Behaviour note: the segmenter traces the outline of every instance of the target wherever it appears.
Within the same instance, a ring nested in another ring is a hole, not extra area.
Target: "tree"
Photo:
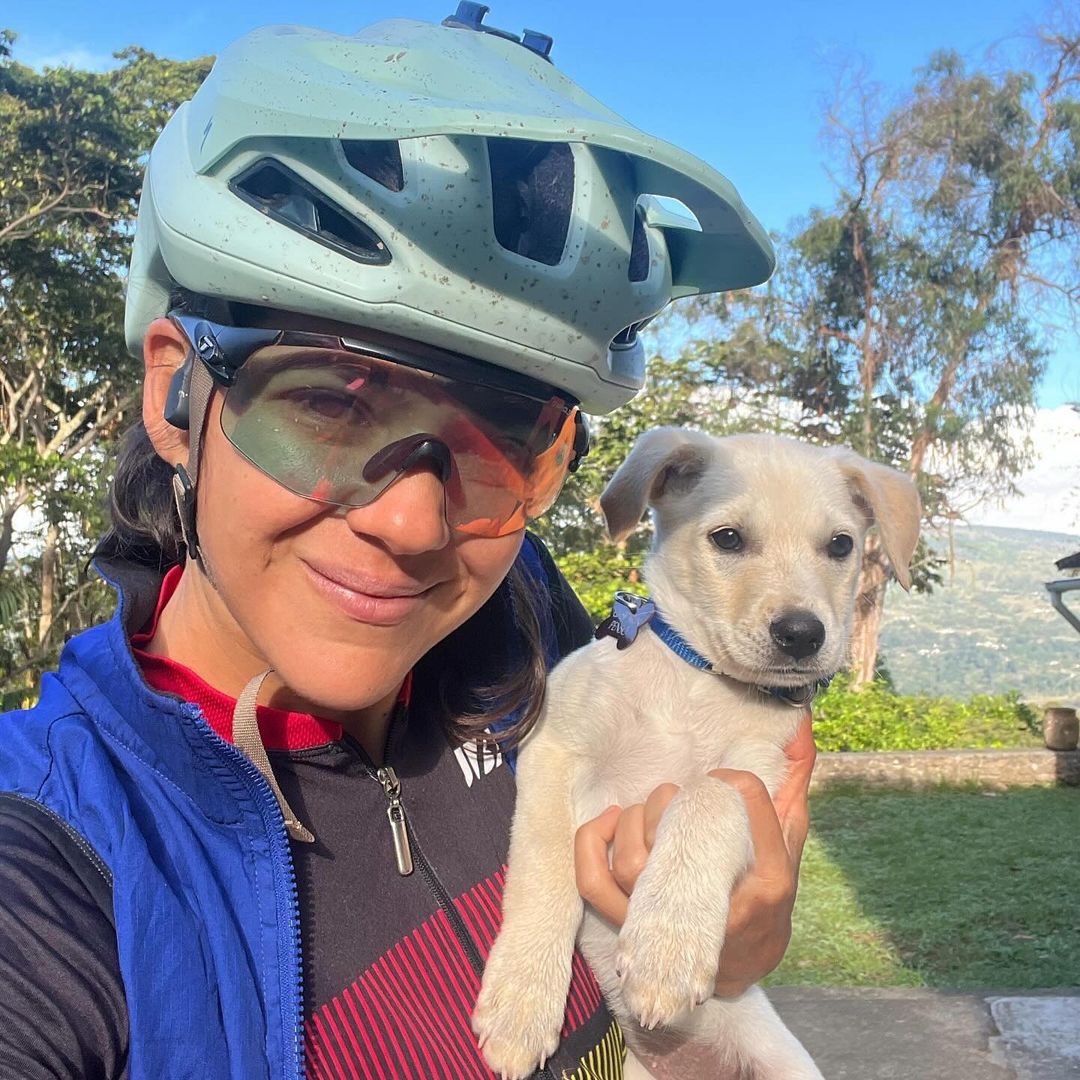
[[[1080,33],[1044,32],[1040,73],[968,71],[956,54],[937,53],[919,74],[908,98],[888,111],[877,111],[874,92],[856,82],[828,118],[840,159],[834,175],[838,195],[831,209],[814,209],[781,245],[781,270],[768,291],[697,304],[698,318],[712,328],[714,349],[732,351],[719,335],[753,345],[720,364],[733,374],[758,380],[750,399],[778,401],[779,426],[824,443],[845,442],[869,457],[909,471],[921,489],[929,523],[955,516],[957,492],[965,499],[1008,491],[1030,455],[1024,438],[1047,345],[1037,322],[1039,303],[1080,304]],[[853,647],[857,683],[873,678],[888,572],[880,546],[873,535],[867,540]],[[922,582],[940,580],[933,565],[922,565]]]
[[[195,89],[209,69],[209,61],[173,62],[134,48],[117,55],[122,65],[104,74],[57,67],[40,74],[13,59],[14,33],[0,33],[0,157],[5,163],[0,185],[0,614],[18,611],[19,618],[5,618],[0,639],[0,682],[7,686],[47,661],[62,631],[85,621],[94,605],[83,567],[101,523],[101,502],[110,464],[109,445],[129,417],[139,374],[123,343],[123,286],[144,158],[164,117]],[[28,522],[29,536],[18,536],[17,521]]]

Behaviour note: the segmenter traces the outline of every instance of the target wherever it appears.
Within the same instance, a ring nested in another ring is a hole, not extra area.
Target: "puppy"
[[[550,677],[544,717],[520,752],[502,929],[488,961],[472,1023],[491,1069],[509,1079],[527,1077],[553,1053],[562,1028],[576,937],[632,1050],[657,1076],[710,1077],[741,1068],[758,1080],[822,1080],[817,1067],[756,986],[731,1001],[713,997],[731,890],[753,861],[746,807],[733,787],[705,774],[718,766],[753,771],[774,795],[786,773],[783,749],[796,732],[802,709],[820,682],[845,666],[865,532],[873,522],[900,583],[906,588],[921,517],[918,496],[909,478],[842,449],[825,449],[762,434],[717,439],[688,429],[658,429],[641,436],[601,497],[610,534],[622,540],[652,506],[656,537],[645,567],[657,615],[631,599],[622,606],[613,641],[603,637],[567,657]],[[620,931],[583,906],[574,881],[575,830],[609,806],[643,802],[654,788],[668,780],[681,786],[662,819]]]

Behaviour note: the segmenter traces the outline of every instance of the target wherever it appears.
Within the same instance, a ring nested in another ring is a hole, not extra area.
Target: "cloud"
[[[1037,410],[1030,433],[1036,458],[1031,468],[1014,481],[1021,494],[1001,501],[989,500],[970,511],[965,518],[972,524],[1026,529],[1057,533],[1080,532],[1080,412],[1066,404],[1055,408]]]
[[[101,72],[116,66],[117,62],[111,54],[99,52],[82,45],[77,45],[48,49],[24,47],[21,39],[16,45],[14,59],[41,72],[46,68],[64,67]]]

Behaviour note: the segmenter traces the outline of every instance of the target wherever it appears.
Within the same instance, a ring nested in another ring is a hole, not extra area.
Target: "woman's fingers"
[[[655,842],[657,828],[662,817],[668,806],[680,790],[679,786],[673,783],[663,783],[653,790],[648,797],[644,806],[643,827],[644,833],[643,838],[645,847],[647,851],[651,850]]]
[[[784,831],[786,842],[797,872],[809,827],[809,787],[817,752],[813,737],[810,712],[806,710],[794,738],[784,750],[790,764],[788,774],[774,801],[778,818]]]
[[[624,894],[629,895],[632,891],[637,879],[647,860],[649,850],[646,846],[644,838],[644,824],[645,808],[643,804],[636,804],[624,809],[617,820],[611,851],[611,867],[616,882]]]
[[[659,822],[672,800],[679,791],[678,785],[665,782],[652,791],[644,804],[635,804],[624,809],[617,824],[612,849],[611,861],[615,878],[623,892],[630,895],[654,845]]]
[[[800,860],[809,824],[808,791],[816,753],[808,713],[800,724],[797,734],[785,751],[789,760],[789,774],[773,801],[762,783],[750,774],[719,770],[725,780],[738,788],[746,803],[755,854],[754,865],[733,890],[726,936],[717,981],[717,993],[722,996],[736,996],[768,974],[781,960],[791,936],[791,920],[797,888]]]
[[[578,892],[604,917],[620,927],[625,918],[629,897],[648,858],[660,819],[679,789],[678,785],[667,783],[656,788],[643,804],[635,804],[624,809],[615,806],[580,827],[575,836],[575,863]]]
[[[791,917],[797,885],[799,865],[809,825],[808,789],[816,755],[808,712],[785,751],[789,764],[788,775],[773,800],[759,777],[741,770],[719,769],[710,774],[737,788],[745,803],[754,851],[754,863],[732,892],[726,938],[717,979],[717,992],[723,996],[735,996],[770,972],[781,959],[791,935]],[[623,809],[613,806],[578,830],[575,840],[575,860],[578,889],[584,900],[614,925],[621,926],[626,916],[629,898],[656,838],[658,825],[679,788],[671,783],[658,786],[643,803]]]
[[[622,813],[618,806],[611,806],[597,817],[579,827],[575,835],[575,875],[579,895],[603,917],[619,927],[625,920],[629,900],[616,881],[609,864],[609,847],[614,840],[617,825]]]

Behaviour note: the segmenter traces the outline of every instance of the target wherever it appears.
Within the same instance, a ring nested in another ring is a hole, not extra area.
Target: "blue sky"
[[[492,0],[488,23],[517,32],[525,26],[553,36],[553,60],[584,87],[636,125],[696,153],[729,177],[767,228],[778,230],[814,205],[826,205],[832,196],[821,138],[823,107],[845,65],[860,64],[888,91],[898,91],[935,48],[950,47],[977,61],[993,49],[1002,59],[1022,60],[1030,45],[1025,37],[1049,9],[1029,0],[909,0],[905,3],[868,4],[863,0],[783,0],[753,4],[690,2],[661,5],[652,0],[553,0],[529,3],[518,0]],[[253,26],[277,22],[298,22],[346,33],[381,18],[400,16],[438,22],[452,11],[458,0],[296,3],[283,0],[235,0],[227,4],[188,0],[160,6],[123,0],[93,5],[82,0],[5,0],[0,23],[20,34],[15,57],[36,66],[60,62],[103,67],[114,50],[133,43],[177,59],[215,52]],[[1044,407],[1080,399],[1080,349],[1074,329],[1061,333],[1038,399]]]

